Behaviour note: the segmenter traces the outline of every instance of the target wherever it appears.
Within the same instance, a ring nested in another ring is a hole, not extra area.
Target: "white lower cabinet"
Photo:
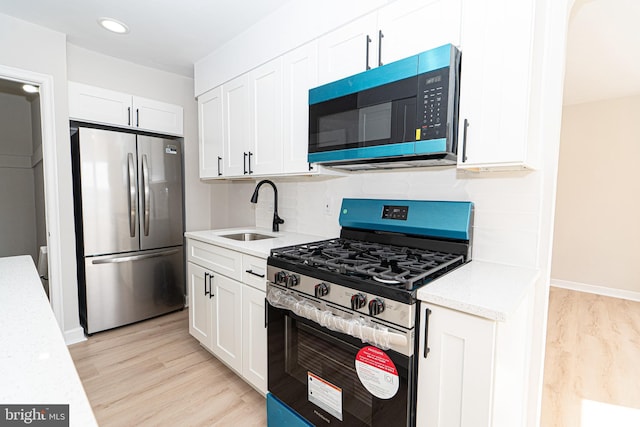
[[[189,332],[216,357],[236,372],[257,390],[263,394],[267,391],[267,334],[265,319],[266,275],[266,259],[253,256],[225,248],[191,239],[187,239],[187,271],[190,303],[189,308]]]
[[[528,303],[523,303],[518,311],[505,321],[497,321],[422,302],[420,312],[419,351],[418,355],[417,425],[432,427],[509,427],[525,425],[525,407],[528,372],[528,347],[526,343]]]
[[[267,332],[265,314],[265,292],[248,286],[243,286],[242,291],[242,341],[243,353],[242,374],[245,379],[259,389],[262,393],[266,393],[267,379]]]
[[[417,421],[419,426],[445,427],[460,426],[490,426],[490,412],[493,352],[495,332],[495,322],[436,306],[422,306],[420,325],[427,325],[428,333],[426,338],[424,328],[421,332],[419,352]],[[425,357],[425,341],[429,350]]]
[[[212,327],[212,322],[211,318],[212,312],[212,307],[209,296],[210,288],[210,284],[208,278],[210,271],[192,262],[187,262],[187,274],[189,301],[189,332],[193,336],[204,346],[210,349],[212,345],[212,337],[211,333]]]
[[[241,283],[214,272],[211,286],[212,318],[212,350],[215,355],[238,373],[242,373],[243,350],[242,345],[242,291],[244,287]]]

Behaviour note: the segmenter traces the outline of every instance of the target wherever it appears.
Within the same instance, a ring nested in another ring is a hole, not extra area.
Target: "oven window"
[[[367,425],[371,425],[372,397],[359,380],[355,367],[353,354],[357,353],[358,349],[354,347],[349,351],[338,348],[310,333],[311,327],[300,323],[297,330],[297,348],[290,346],[289,351],[287,373],[306,384],[307,379],[307,373],[310,372],[342,388],[343,396],[351,396],[343,401],[343,411],[352,414]]]
[[[356,356],[360,349],[369,345],[349,336],[327,330],[305,319],[301,319],[285,310],[277,309],[269,305],[268,322],[268,385],[269,391],[313,424],[323,425],[330,420],[330,425],[342,425],[352,427],[373,427],[406,426],[411,425],[415,408],[409,397],[413,395],[414,379],[414,359],[391,351],[386,352],[398,369],[399,387],[395,395],[387,399],[381,399],[372,395],[360,381],[355,364]],[[316,376],[334,386],[340,390],[339,403],[341,413],[337,416],[330,411],[335,407],[324,408],[310,401],[308,383],[310,376]]]

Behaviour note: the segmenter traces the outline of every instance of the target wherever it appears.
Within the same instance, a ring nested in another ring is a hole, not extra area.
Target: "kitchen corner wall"
[[[199,230],[213,228],[211,221],[211,187],[199,180],[197,105],[193,93],[193,79],[186,77],[150,68],[91,51],[68,43],[67,52],[68,80],[74,81],[182,106],[184,110],[184,163],[185,193],[185,223],[186,231]]]
[[[50,140],[50,145],[46,149],[57,162],[48,169],[57,171],[57,182],[49,182],[47,188],[56,188],[58,199],[51,205],[57,205],[57,222],[50,232],[58,242],[59,253],[55,258],[50,255],[50,261],[55,263],[62,295],[55,295],[56,307],[64,307],[64,312],[55,313],[63,333],[72,333],[79,328],[76,276],[75,247],[74,233],[70,150],[69,145],[67,78],[66,49],[66,35],[0,13],[0,65],[7,67],[50,76],[52,80],[52,106],[55,111],[52,117]]]
[[[640,132],[637,125],[637,119],[640,115],[640,95],[630,97],[606,100],[564,107],[561,137],[552,268],[552,279],[640,293],[640,265],[637,261],[637,244],[640,239],[640,223],[637,218],[640,207],[640,181],[636,163],[640,156]]]
[[[335,238],[339,233],[338,215],[341,202],[344,197],[434,200],[466,200],[474,202],[475,213],[473,259],[537,268],[541,172],[503,172],[477,173],[457,171],[455,167],[434,167],[367,173],[358,172],[339,178],[320,180],[316,178],[303,178],[293,181],[289,179],[276,180],[279,194],[279,215],[286,220],[280,229],[284,230]],[[271,228],[273,196],[272,192],[264,190],[255,209],[257,227]]]

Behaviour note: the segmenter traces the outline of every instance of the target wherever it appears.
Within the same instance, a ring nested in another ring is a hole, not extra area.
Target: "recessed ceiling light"
[[[129,28],[123,23],[117,20],[110,18],[103,17],[103,18],[98,19],[98,23],[104,28],[112,32],[120,34],[124,34],[129,32]]]
[[[23,90],[28,93],[37,93],[39,90],[40,89],[36,86],[28,84],[26,84],[22,86]]]

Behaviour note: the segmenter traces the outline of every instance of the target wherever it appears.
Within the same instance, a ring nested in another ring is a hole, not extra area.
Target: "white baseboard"
[[[87,338],[85,336],[83,327],[79,327],[70,330],[64,331],[63,335],[65,342],[67,346],[77,343],[81,342],[86,341]]]
[[[583,292],[601,295],[604,296],[617,298],[640,302],[640,292],[619,289],[607,287],[586,284],[577,282],[555,279],[551,279],[551,286]]]

